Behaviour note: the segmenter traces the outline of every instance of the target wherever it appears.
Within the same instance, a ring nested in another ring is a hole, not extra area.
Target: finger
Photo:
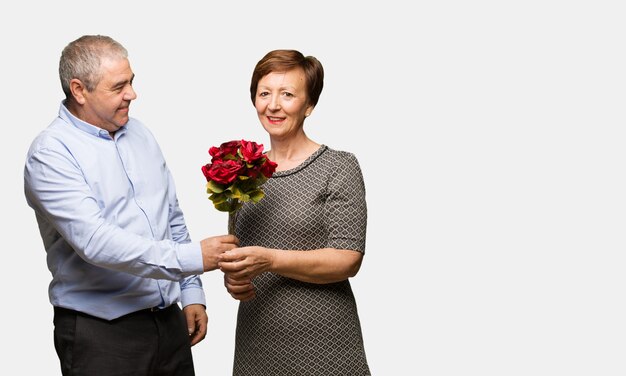
[[[222,272],[227,273],[234,280],[233,284],[241,284],[237,281],[248,281],[252,278],[246,270],[247,269],[240,270],[240,269],[229,264],[224,264],[219,263],[218,266]]]
[[[255,290],[252,290],[245,293],[235,294],[230,293],[232,294],[231,295],[234,299],[242,301],[248,301],[254,299],[256,296]]]
[[[252,284],[249,284],[245,285],[231,285],[227,286],[228,291],[232,293],[239,294],[245,293],[254,290],[254,286]]]
[[[187,326],[189,336],[193,335],[196,330],[196,327],[195,314],[191,313],[185,313],[185,315]]]
[[[246,285],[251,284],[251,280],[247,279],[238,279],[232,278],[232,276],[228,274],[224,274],[225,278],[224,277],[225,284],[227,284],[237,286]]]
[[[193,346],[203,340],[206,336],[207,329],[205,325],[200,325],[191,338],[191,346]]]
[[[218,261],[221,262],[229,262],[236,261],[236,260],[241,257],[235,252],[231,249],[229,249],[224,252],[218,255]]]
[[[243,270],[239,271],[236,271],[230,272],[230,274],[236,281],[240,280],[242,281],[246,280],[250,280],[251,277],[247,271]]]
[[[226,252],[234,249],[237,248],[237,245],[232,243],[222,243],[222,248],[224,252]]]
[[[192,346],[203,340],[206,337],[208,317],[205,315],[199,315],[195,323],[195,330],[190,340]]]
[[[237,272],[241,271],[244,267],[244,266],[243,262],[239,261],[219,261],[218,266],[222,272],[231,274],[231,278],[232,277],[236,279],[242,279],[238,276],[234,275],[235,272]]]
[[[225,243],[229,243],[238,245],[239,243],[239,239],[234,235],[228,234],[230,235],[224,235],[220,236],[220,241],[224,242]]]

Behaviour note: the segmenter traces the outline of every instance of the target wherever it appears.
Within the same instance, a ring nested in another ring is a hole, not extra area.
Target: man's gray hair
[[[62,88],[67,99],[71,99],[70,82],[73,79],[79,79],[85,86],[88,91],[93,91],[97,86],[101,78],[100,66],[103,58],[128,58],[128,51],[119,43],[110,37],[101,35],[85,35],[66,45],[62,52],[59,65],[59,72]]]

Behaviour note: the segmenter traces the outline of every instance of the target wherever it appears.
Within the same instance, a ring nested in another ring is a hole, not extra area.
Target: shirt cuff
[[[181,304],[184,309],[187,305],[196,304],[203,304],[206,308],[206,301],[204,292],[201,287],[195,287],[191,288],[187,288],[181,291]]]
[[[202,254],[201,247],[199,242],[190,242],[192,243],[179,244],[179,249],[178,254],[179,260],[182,270],[185,275],[201,274],[204,272]]]

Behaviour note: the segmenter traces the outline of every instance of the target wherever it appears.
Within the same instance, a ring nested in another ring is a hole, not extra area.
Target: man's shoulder
[[[31,143],[28,154],[31,155],[43,149],[63,149],[69,137],[67,130],[67,124],[59,118],[56,118],[44,129],[37,134]]]

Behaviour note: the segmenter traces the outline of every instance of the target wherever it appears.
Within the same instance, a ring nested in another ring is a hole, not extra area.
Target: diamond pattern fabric
[[[302,282],[271,273],[263,273],[253,280],[257,297],[249,302],[240,302],[237,321],[236,344],[233,372],[235,376],[269,375],[273,376],[370,375],[365,353],[357,307],[349,280],[328,284],[315,284]],[[364,252],[365,248],[367,216],[363,178],[357,159],[351,153],[333,150],[324,145],[299,166],[290,170],[277,172],[264,184],[265,198],[256,204],[245,204],[236,216],[235,231],[242,246],[255,245],[279,249],[304,251],[329,247]]]

